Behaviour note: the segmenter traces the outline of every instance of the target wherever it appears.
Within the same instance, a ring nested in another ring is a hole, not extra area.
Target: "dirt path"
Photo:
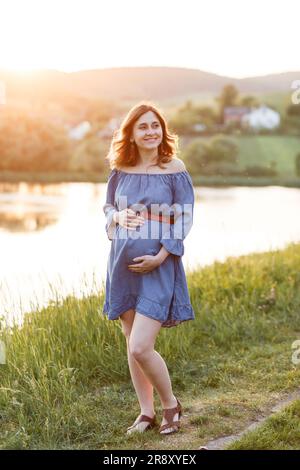
[[[257,419],[250,424],[242,431],[234,435],[227,436],[217,439],[209,441],[204,447],[208,450],[221,450],[230,444],[239,439],[246,433],[254,430],[264,423],[271,415],[280,411],[295,400],[300,398],[300,389],[291,393],[284,398],[283,398],[274,405],[272,407],[265,416]]]
[[[254,430],[259,426],[264,423],[266,419],[273,414],[280,411],[295,400],[300,398],[300,388],[292,392],[273,396],[269,403],[265,404],[264,409],[255,415],[254,419],[249,420],[245,422],[241,422],[242,429],[237,429],[237,433],[222,436],[211,440],[206,440],[203,438],[199,437],[198,428],[190,422],[197,416],[201,414],[205,409],[203,402],[194,402],[192,406],[188,407],[186,412],[185,409],[182,418],[182,428],[179,433],[168,436],[164,436],[160,441],[147,444],[146,448],[160,450],[166,449],[173,450],[177,449],[184,450],[197,450],[204,447],[208,450],[221,450],[236,440],[241,438],[246,432]]]

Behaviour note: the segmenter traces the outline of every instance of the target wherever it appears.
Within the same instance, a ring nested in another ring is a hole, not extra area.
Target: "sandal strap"
[[[142,422],[148,422],[152,424],[154,424],[156,417],[156,415],[155,414],[153,418],[148,417],[150,416],[145,415],[141,414],[138,419],[133,425],[128,428],[127,429],[127,430],[131,429],[137,425],[138,424]]]
[[[155,414],[153,418],[148,417],[150,416],[145,415],[141,415],[138,420],[139,421],[135,424],[137,424],[141,422],[149,422],[151,423],[155,421],[155,416],[156,418]]]
[[[165,424],[160,427],[159,432],[163,431],[168,428],[172,428],[173,426],[179,428],[180,426],[180,421],[172,421],[174,422],[169,422]]]
[[[163,416],[168,422],[172,421],[173,417],[178,413],[180,417],[181,411],[181,406],[179,403],[176,407],[167,409],[163,409]]]
[[[163,431],[165,429],[173,426],[180,427],[180,421],[173,421],[174,416],[177,414],[180,419],[182,412],[182,408],[181,404],[177,398],[177,403],[176,407],[163,409],[163,416],[166,420],[168,422],[161,426],[159,431]]]

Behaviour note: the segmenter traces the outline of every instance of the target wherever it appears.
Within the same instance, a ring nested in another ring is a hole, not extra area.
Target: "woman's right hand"
[[[114,221],[123,227],[130,230],[134,230],[139,226],[143,225],[145,221],[145,218],[136,214],[132,209],[127,208],[121,211],[116,211],[113,216]]]

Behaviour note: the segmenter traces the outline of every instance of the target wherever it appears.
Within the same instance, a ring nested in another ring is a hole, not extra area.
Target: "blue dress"
[[[108,259],[105,292],[105,300],[102,313],[107,315],[109,320],[116,320],[123,313],[130,309],[134,309],[139,313],[161,322],[162,327],[173,327],[185,321],[196,319],[190,300],[182,258],[184,251],[183,241],[190,230],[193,222],[194,202],[194,191],[191,178],[187,170],[175,173],[156,174],[134,173],[127,173],[121,170],[113,169],[109,174],[107,186],[106,201],[103,208],[106,218],[106,223],[105,227],[108,238],[112,241]],[[151,209],[152,213],[169,217],[173,215],[174,224],[159,220],[145,219],[145,223],[134,230],[127,229],[113,221],[113,212],[129,208],[136,212]],[[170,254],[156,269],[146,273],[139,273],[128,270],[128,265],[136,263],[133,258],[147,254],[154,255],[160,251],[162,244]]]

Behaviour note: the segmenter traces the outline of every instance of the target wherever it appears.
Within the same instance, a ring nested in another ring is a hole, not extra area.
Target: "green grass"
[[[235,142],[239,149],[238,156],[238,169],[243,169],[247,166],[253,166],[257,165],[267,167],[271,167],[271,162],[276,162],[276,171],[277,169],[279,179],[292,178],[299,181],[300,179],[296,177],[295,170],[295,158],[300,150],[300,137],[294,136],[269,135],[245,136],[230,135],[226,136]],[[195,138],[189,137],[181,138],[181,149],[184,156],[184,148],[192,142]],[[210,141],[213,137],[199,137],[200,140],[206,141]],[[235,181],[233,177],[226,177],[226,180],[230,180]],[[251,178],[259,182],[263,178]]]
[[[300,450],[300,400],[297,400],[287,407],[281,412],[274,415],[269,418],[256,430],[245,434],[241,439],[227,447],[227,449],[234,450],[287,450]]]
[[[125,437],[124,432],[140,411],[127,364],[126,345],[119,321],[110,321],[102,315],[103,293],[78,299],[71,296],[60,302],[55,300],[48,306],[26,315],[22,327],[2,328],[1,337],[7,348],[7,363],[0,366],[0,448],[5,449],[177,449],[195,449],[210,439],[238,431],[280,395],[299,386],[300,368],[291,363],[292,342],[300,338],[300,244],[291,244],[284,250],[230,258],[224,263],[218,262],[188,274],[189,291],[197,319],[174,328],[161,330],[155,346],[167,363],[175,393],[180,397],[184,407],[184,427],[177,435],[162,438],[155,430],[145,434]],[[162,414],[159,398],[155,393],[155,403],[159,418]]]
[[[254,137],[248,136],[238,137],[234,137],[235,142],[239,147],[239,162],[240,168],[245,168],[246,166],[261,165],[269,168],[272,161],[276,161],[276,169],[281,176],[295,176],[295,156],[300,150],[300,137],[292,136],[275,136],[258,136]]]

